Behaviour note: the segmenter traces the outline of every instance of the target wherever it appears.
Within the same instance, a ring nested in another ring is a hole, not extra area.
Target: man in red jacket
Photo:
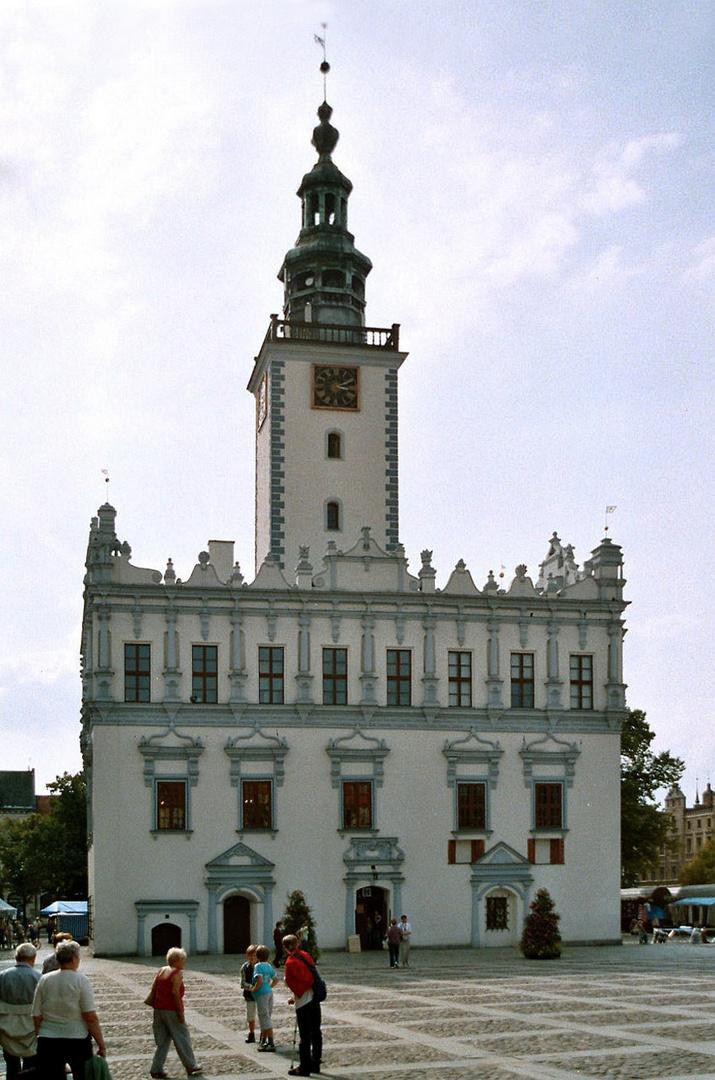
[[[322,1055],[321,1005],[313,1000],[313,976],[314,962],[309,954],[299,948],[299,939],[294,935],[288,935],[283,938],[283,947],[286,955],[284,976],[285,982],[292,994],[288,1004],[295,1004],[298,1029],[300,1038],[299,1045],[299,1067],[289,1069],[289,1075],[308,1076],[312,1073],[319,1074]]]

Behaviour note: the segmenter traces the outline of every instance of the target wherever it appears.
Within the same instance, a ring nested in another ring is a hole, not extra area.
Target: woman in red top
[[[168,966],[161,968],[155,979],[153,987],[153,1032],[156,1045],[156,1049],[151,1068],[151,1076],[157,1080],[165,1080],[168,1074],[163,1070],[169,1047],[172,1041],[188,1076],[201,1075],[202,1069],[196,1062],[184,1014],[183,998],[185,990],[182,973],[187,955],[184,949],[173,948],[168,951],[166,958]]]
[[[312,1073],[319,1073],[322,1055],[321,1009],[319,1003],[313,1000],[313,972],[314,962],[310,954],[299,949],[299,939],[294,935],[287,935],[283,940],[283,947],[287,956],[285,963],[285,982],[293,996],[287,1000],[289,1004],[295,1004],[296,1016],[300,1039],[299,1044],[299,1067],[289,1069],[289,1075],[308,1076]]]

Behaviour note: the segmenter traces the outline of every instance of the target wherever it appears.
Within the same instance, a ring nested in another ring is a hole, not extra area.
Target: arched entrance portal
[[[224,954],[243,954],[251,942],[250,901],[245,896],[231,895],[223,903],[224,941]]]
[[[359,935],[362,950],[378,949],[382,948],[382,939],[386,931],[387,915],[387,893],[383,888],[373,885],[358,889],[356,893],[355,920],[355,933]]]
[[[170,922],[165,922],[158,924],[152,928],[151,933],[152,956],[164,956],[170,948],[181,947],[181,940],[182,936],[180,927]]]

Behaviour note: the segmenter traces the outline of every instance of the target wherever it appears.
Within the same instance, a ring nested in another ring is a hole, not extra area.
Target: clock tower
[[[318,110],[319,123],[311,140],[319,158],[296,192],[301,200],[301,228],[295,246],[287,252],[278,276],[284,287],[283,318],[273,315],[247,387],[256,398],[256,570],[269,553],[290,577],[308,546],[310,563],[318,570],[329,543],[343,551],[355,546],[365,525],[380,548],[392,552],[398,543],[397,374],[406,354],[399,351],[399,327],[373,328],[365,326],[365,282],[373,264],[356,247],[347,226],[348,200],[353,186],[331,159],[340,134],[331,124],[332,108],[324,101]]]

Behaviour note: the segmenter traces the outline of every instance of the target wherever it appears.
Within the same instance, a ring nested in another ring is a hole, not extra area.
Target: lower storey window
[[[508,898],[503,896],[487,897],[486,902],[486,929],[496,931],[509,929],[508,916]]]
[[[480,782],[474,783],[460,782],[457,786],[457,829],[477,829],[482,830],[486,828],[486,785]]]
[[[535,783],[534,788],[534,828],[539,829],[561,829],[563,825],[563,787],[561,783]]]
[[[156,787],[156,829],[161,830],[185,830],[187,826],[187,814],[186,781],[158,781]]]
[[[261,780],[259,781],[242,781],[242,828],[247,829],[272,829],[272,785],[270,780]]]
[[[348,830],[359,829],[371,829],[373,820],[372,807],[372,781],[344,781],[342,787],[343,811],[342,816],[343,828]]]

